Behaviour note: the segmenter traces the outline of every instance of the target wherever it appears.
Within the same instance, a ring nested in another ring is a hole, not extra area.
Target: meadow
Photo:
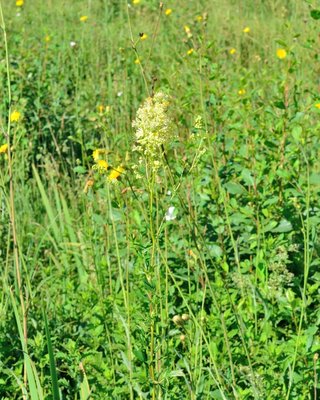
[[[320,249],[319,236],[320,196],[320,4],[314,0],[170,0],[160,3],[156,0],[0,0],[0,80],[1,84],[0,127],[0,400],[166,399],[171,400],[234,399],[289,400],[319,399]]]

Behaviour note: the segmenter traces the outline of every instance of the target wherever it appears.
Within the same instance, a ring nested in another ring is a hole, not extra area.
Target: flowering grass
[[[0,171],[0,264],[1,268],[0,337],[0,399],[182,399],[317,399],[319,395],[319,306],[320,143],[319,135],[320,97],[318,87],[318,40],[320,11],[307,2],[260,2],[244,1],[154,2],[150,0],[114,1],[10,1],[0,1],[3,12],[1,44]]]

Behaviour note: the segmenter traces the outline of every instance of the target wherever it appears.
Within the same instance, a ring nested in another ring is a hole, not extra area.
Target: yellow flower
[[[24,4],[24,0],[16,0],[16,6],[18,7],[22,7]]]
[[[235,48],[231,48],[229,51],[229,54],[232,55],[236,53],[236,49]]]
[[[192,36],[191,30],[189,26],[185,25],[184,28],[185,31],[188,37],[189,38],[193,37]]]
[[[134,63],[136,64],[140,64],[140,59],[138,58],[136,59],[135,59]]]
[[[246,27],[243,29],[243,33],[249,33],[250,31],[250,27],[246,26],[248,27]]]
[[[11,113],[10,118],[10,122],[17,122],[19,121],[21,117],[21,113],[15,110]]]
[[[246,90],[244,89],[240,89],[238,92],[239,95],[241,96],[245,94],[246,92]]]
[[[286,58],[287,54],[287,51],[286,50],[282,48],[278,48],[276,52],[276,54],[279,59],[283,59]]]
[[[8,144],[2,144],[4,145],[0,146],[0,155],[2,153],[6,153],[8,149]]]
[[[103,160],[99,159],[98,161],[97,159],[96,165],[96,169],[101,173],[106,172],[108,168],[108,164],[106,160]]]
[[[141,34],[140,35],[140,40],[146,40],[148,36],[147,34],[143,33]]]
[[[317,109],[320,109],[320,103],[316,103],[315,106]]]
[[[189,55],[193,54],[194,50],[195,49],[191,48],[187,51],[187,55]]]
[[[112,170],[109,175],[107,179],[109,182],[113,182],[115,181],[124,173],[125,169],[121,166],[120,166],[115,169]]]
[[[165,10],[165,15],[168,16],[172,13],[172,9],[169,8]]]
[[[104,106],[102,105],[98,105],[97,109],[98,107],[98,111],[101,115],[102,114],[104,110]]]
[[[51,41],[51,37],[48,35],[46,35],[44,41],[45,39],[45,43],[46,41],[47,43]]]
[[[97,149],[93,151],[92,155],[95,162],[98,163],[98,162],[101,158],[101,156],[106,154],[107,152],[107,150],[105,149]]]
[[[196,20],[199,22],[201,22],[203,19],[204,18],[200,15],[196,17]]]
[[[82,16],[81,15],[80,20],[82,22],[86,22],[88,20],[88,16],[84,16],[86,15]]]
[[[134,0],[131,2],[135,5],[139,4],[141,0]]]

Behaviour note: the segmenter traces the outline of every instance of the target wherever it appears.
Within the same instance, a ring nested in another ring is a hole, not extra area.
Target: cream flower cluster
[[[136,131],[135,136],[136,142],[133,150],[138,152],[142,155],[153,170],[157,170],[161,163],[162,146],[171,141],[174,135],[174,123],[169,111],[170,103],[170,97],[162,92],[158,92],[152,97],[147,98],[137,112],[135,121],[133,123],[133,127]],[[140,161],[142,164],[142,157]]]

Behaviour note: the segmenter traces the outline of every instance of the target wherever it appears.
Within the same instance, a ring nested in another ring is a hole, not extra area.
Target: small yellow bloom
[[[139,4],[141,0],[134,0],[131,2],[135,5]]]
[[[105,112],[108,114],[111,110],[111,106],[107,105],[105,108]]]
[[[22,7],[24,4],[24,0],[16,0],[16,6],[18,7]]]
[[[286,58],[287,54],[287,51],[286,50],[282,48],[278,48],[276,52],[276,54],[279,59],[283,59]]]
[[[320,103],[316,103],[315,106],[317,109],[320,109]]]
[[[109,175],[107,179],[110,182],[112,182],[116,180],[124,173],[125,169],[121,166],[120,166],[115,169],[112,170]]]
[[[4,144],[0,146],[0,155],[2,153],[6,153],[8,149],[8,144]]]
[[[244,89],[240,89],[238,92],[239,95],[241,96],[245,94],[246,92],[246,90]]]
[[[196,19],[198,22],[202,22],[203,20],[203,16],[200,15],[196,17]]]
[[[44,41],[45,39],[46,44],[47,43],[51,41],[51,37],[48,35],[46,35]]]
[[[86,22],[88,20],[88,16],[84,15],[85,16],[81,16],[80,19],[81,22]]]
[[[243,33],[249,33],[250,31],[250,27],[246,26],[248,27],[246,27],[243,29]]]
[[[10,122],[17,122],[19,121],[21,117],[21,113],[15,110],[11,113],[10,118]]]
[[[187,51],[187,55],[189,55],[193,54],[194,50],[195,49],[191,48]]]
[[[98,107],[98,111],[101,115],[102,114],[104,110],[104,106],[102,105],[98,105],[97,109]]]
[[[136,64],[140,64],[140,59],[138,58],[136,59],[135,59],[134,63]]]
[[[165,10],[165,15],[168,16],[172,13],[172,9],[169,8]]]
[[[98,161],[102,159],[102,155],[103,156],[108,152],[104,149],[98,149],[94,150],[94,151],[92,155],[95,162],[98,163]]]
[[[101,156],[101,155],[105,155],[107,152],[107,150],[103,149],[98,149],[94,150],[92,154],[93,158],[96,163],[100,160]]]
[[[234,55],[236,53],[236,49],[235,48],[231,48],[229,51],[230,56],[231,55]]]
[[[193,37],[192,36],[191,30],[189,26],[185,25],[184,28],[185,31],[188,37],[189,38]]]
[[[97,159],[96,166],[96,167],[100,173],[106,172],[108,168],[108,164],[106,160],[100,160],[102,159],[98,160]]]
[[[146,40],[148,36],[146,33],[142,33],[140,36],[140,40]]]

